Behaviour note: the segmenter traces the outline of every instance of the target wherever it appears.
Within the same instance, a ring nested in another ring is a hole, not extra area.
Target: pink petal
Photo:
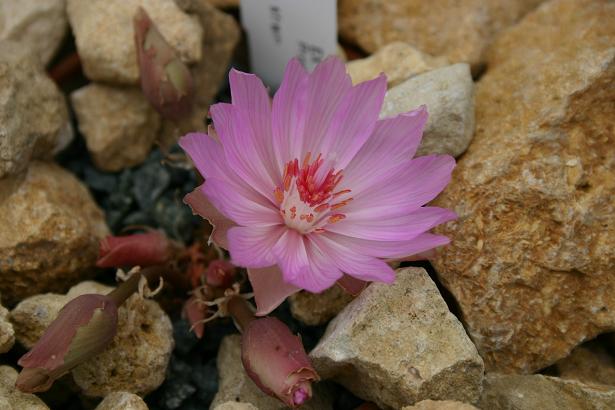
[[[358,279],[346,274],[344,274],[336,283],[343,289],[348,293],[352,295],[352,296],[356,296],[362,292],[369,283],[365,281]]]
[[[261,316],[267,315],[283,302],[287,297],[299,291],[299,287],[286,283],[283,279],[282,273],[276,265],[271,267],[259,269],[248,269],[248,277],[253,289],[257,308],[256,315]]]
[[[300,150],[302,146],[303,130],[305,122],[305,117],[303,114],[306,106],[308,74],[300,63],[298,59],[294,58],[289,61],[280,87],[273,98],[272,119],[272,125],[273,141],[277,159],[280,169],[290,160],[301,154]]]
[[[229,245],[229,251],[234,265],[252,268],[262,268],[274,265],[276,261],[272,253],[272,248],[287,228],[280,225],[264,226],[236,227],[230,229],[228,233]]]
[[[231,226],[235,226],[234,222],[226,217],[217,210],[207,198],[203,192],[204,184],[203,184],[184,197],[184,202],[191,207],[193,213],[199,215],[208,221],[213,227],[213,229],[209,239],[209,243],[213,242],[222,247],[228,250],[227,232]]]
[[[346,93],[333,117],[329,126],[318,148],[313,148],[312,152],[321,152],[329,157],[335,159],[337,168],[344,168],[360,149],[370,136],[376,124],[386,91],[386,78],[383,74],[375,79],[364,82],[354,87]]]
[[[406,161],[389,171],[377,181],[362,182],[348,188],[352,189],[353,201],[343,208],[348,219],[352,215],[358,218],[365,218],[370,217],[375,218],[394,217],[406,214],[412,209],[417,209],[435,198],[446,186],[450,180],[452,171],[455,165],[455,159],[448,155],[429,155]],[[366,174],[371,171],[365,170]]]
[[[410,240],[404,241],[374,241],[350,237],[328,232],[323,234],[333,241],[360,254],[380,258],[396,260],[411,260],[410,256],[424,253],[434,248],[448,244],[450,241],[448,237],[428,233],[424,233]]]
[[[260,142],[254,134],[251,124],[245,119],[246,115],[242,111],[230,104],[219,103],[210,107],[210,112],[224,151],[224,157],[229,167],[249,186],[273,203],[275,202],[273,193],[281,178],[281,170],[270,168],[273,160],[264,154]],[[274,179],[272,175],[280,173]]]
[[[216,178],[209,178],[203,186],[203,192],[220,211],[238,224],[246,226],[251,225],[274,225],[279,224],[282,220],[278,211],[274,208],[272,204],[264,204],[246,199],[232,186],[228,184],[223,180]]]
[[[201,174],[205,179],[212,178],[216,178],[221,180],[235,191],[247,199],[265,206],[271,202],[268,199],[257,192],[247,183],[237,175],[226,160],[223,148],[220,142],[214,138],[206,134],[198,133],[190,133],[180,139],[179,144],[188,154]]]
[[[368,240],[383,241],[402,241],[411,239],[442,223],[455,219],[457,216],[454,212],[444,208],[432,207],[422,207],[399,216],[373,218],[371,215],[364,213],[360,215],[351,214],[345,219],[336,223],[327,226],[327,231]]]
[[[388,283],[392,283],[395,278],[395,274],[393,270],[390,266],[380,259],[363,254],[358,253],[354,250],[343,245],[331,239],[325,234],[310,234],[310,241],[316,245],[318,249],[332,261],[342,272],[359,279],[366,281],[375,281]]]
[[[245,73],[232,69],[229,75],[229,80],[232,98],[232,103],[239,121],[251,129],[254,147],[263,167],[269,174],[269,180],[273,180],[278,185],[281,181],[280,167],[277,164],[274,153],[271,120],[272,113],[269,95],[265,87],[262,82],[256,75]]]
[[[302,150],[293,153],[301,160],[310,151],[315,157],[320,153],[327,154],[322,149],[321,145],[326,132],[330,126],[335,114],[341,106],[345,96],[352,88],[352,82],[346,71],[344,63],[336,56],[330,56],[318,65],[309,76],[307,85],[305,109],[303,114],[305,123],[302,137]]]
[[[374,131],[349,164],[344,169],[344,185],[351,187],[362,185],[368,186],[387,175],[388,171],[413,157],[420,143],[423,130],[428,118],[428,113],[424,105],[417,109],[394,117],[377,121]]]
[[[318,293],[330,287],[342,276],[342,272],[329,260],[323,252],[312,244],[306,237],[291,229],[287,229],[273,248],[273,252],[282,271],[285,281],[306,290],[314,293]]]

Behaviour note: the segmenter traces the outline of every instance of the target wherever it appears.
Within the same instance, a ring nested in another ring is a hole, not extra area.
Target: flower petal
[[[455,219],[457,216],[454,212],[444,208],[432,207],[422,207],[413,211],[409,209],[408,213],[399,216],[387,217],[382,216],[375,218],[368,214],[364,213],[360,215],[351,214],[345,219],[334,224],[331,224],[326,227],[327,231],[364,239],[379,241],[401,241],[411,239],[442,223]]]
[[[280,225],[272,226],[233,227],[228,232],[229,250],[231,257],[231,261],[234,265],[252,268],[262,268],[274,265],[276,261],[272,253],[272,248],[287,228]]]
[[[388,171],[386,176],[377,181],[373,181],[352,186],[353,201],[344,207],[344,212],[349,219],[351,214],[356,217],[366,218],[370,217],[375,218],[394,217],[406,214],[413,209],[417,209],[432,200],[444,189],[451,179],[451,174],[455,164],[454,158],[448,155],[429,155],[403,162],[395,168]],[[367,169],[365,173],[371,172]]]
[[[322,141],[336,113],[340,107],[344,98],[352,88],[351,78],[346,72],[345,65],[337,56],[330,56],[320,63],[309,76],[306,88],[306,102],[304,110],[304,123],[301,150],[293,153],[301,160],[310,151],[315,157],[320,153],[326,154],[322,150]]]
[[[267,315],[283,302],[287,297],[299,291],[300,288],[285,282],[283,279],[282,273],[276,265],[271,267],[259,269],[248,269],[248,277],[253,289],[255,300],[257,307],[256,316],[262,316]]]
[[[183,201],[191,208],[193,213],[199,215],[208,221],[213,227],[209,240],[210,243],[213,242],[225,249],[228,249],[227,232],[231,226],[235,226],[234,222],[222,214],[218,210],[207,198],[203,192],[204,184],[203,184],[185,196]]]
[[[330,259],[342,272],[359,279],[366,281],[375,281],[388,283],[392,283],[395,278],[395,274],[392,268],[386,263],[380,259],[363,254],[358,253],[354,250],[343,245],[331,239],[325,234],[311,234],[310,239],[320,251]]]
[[[305,122],[304,112],[307,101],[307,82],[309,76],[298,59],[294,58],[289,61],[280,87],[273,98],[272,115],[272,128],[274,149],[280,170],[290,160],[299,155],[303,139],[303,129]]]
[[[388,171],[413,157],[420,143],[423,131],[429,115],[424,105],[417,109],[394,117],[378,120],[371,135],[352,160],[344,169],[344,185],[353,188],[358,192],[355,187],[361,185],[368,186],[387,175]]]
[[[281,174],[281,170],[271,169],[270,165],[272,160],[264,155],[259,147],[261,143],[256,139],[250,123],[244,119],[245,114],[231,104],[220,103],[211,106],[210,111],[216,131],[221,141],[224,152],[224,157],[229,167],[250,186],[271,202],[275,202],[273,194],[274,189],[281,177],[272,178],[273,172]]]
[[[319,147],[315,147],[310,150],[314,152],[324,153],[327,157],[335,160],[336,168],[344,168],[361,148],[368,139],[374,130],[383,101],[386,90],[386,78],[383,74],[375,79],[361,83],[350,90],[346,93],[332,119],[331,123],[323,137]]]
[[[351,249],[357,253],[373,257],[382,258],[390,260],[412,260],[411,256],[424,253],[434,248],[448,244],[450,241],[448,237],[428,233],[424,233],[410,240],[404,241],[376,241],[361,239],[328,232],[321,234],[345,247]]]
[[[209,178],[203,186],[203,192],[216,207],[225,215],[240,225],[248,226],[251,225],[275,225],[281,223],[281,218],[278,211],[274,208],[272,204],[266,204],[248,199],[235,190],[233,186],[226,183],[226,181],[216,178]]]
[[[271,120],[272,115],[271,102],[268,92],[262,82],[256,75],[245,73],[232,69],[229,75],[229,82],[231,91],[232,105],[236,108],[235,112],[239,120],[242,124],[246,124],[252,133],[252,139],[254,143],[254,147],[263,167],[269,173],[269,180],[275,181],[275,185],[281,184],[281,176],[280,172],[281,168],[277,164],[274,153]]]

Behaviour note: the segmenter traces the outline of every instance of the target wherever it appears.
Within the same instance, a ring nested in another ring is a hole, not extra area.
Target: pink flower
[[[206,182],[184,198],[194,211],[210,221],[215,228],[211,239],[229,250],[233,264],[246,267],[254,290],[259,315],[267,314],[288,296],[302,288],[315,293],[327,289],[346,274],[364,281],[393,282],[395,274],[385,260],[400,259],[449,243],[447,238],[426,232],[432,227],[456,217],[451,210],[422,206],[435,198],[449,182],[456,161],[448,155],[431,155],[412,159],[417,148],[428,116],[425,107],[390,118],[378,119],[386,88],[385,76],[353,86],[343,63],[337,57],[329,57],[308,74],[296,59],[289,61],[282,84],[271,102],[266,89],[256,76],[232,70],[229,77],[233,104],[215,104],[210,109],[215,129],[210,135],[195,133],[184,136],[179,143],[190,156]]]

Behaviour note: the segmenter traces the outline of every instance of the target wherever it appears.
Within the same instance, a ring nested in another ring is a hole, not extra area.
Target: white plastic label
[[[264,83],[274,88],[278,87],[282,80],[285,67],[289,60],[294,57],[299,57],[306,69],[311,70],[327,56],[337,52],[337,17],[336,0],[240,0],[242,24],[247,32],[252,71],[260,77]]]

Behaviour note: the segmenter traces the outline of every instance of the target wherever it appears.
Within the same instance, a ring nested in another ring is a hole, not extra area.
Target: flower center
[[[286,225],[303,234],[314,232],[319,233],[325,231],[325,226],[339,221],[345,218],[345,214],[338,211],[354,198],[346,196],[352,191],[348,189],[336,190],[343,176],[341,170],[336,171],[330,163],[326,163],[321,154],[315,159],[311,161],[311,152],[305,156],[300,168],[298,159],[291,160],[285,166],[282,183],[283,187],[276,187],[274,191],[275,197],[280,207],[280,213]]]

